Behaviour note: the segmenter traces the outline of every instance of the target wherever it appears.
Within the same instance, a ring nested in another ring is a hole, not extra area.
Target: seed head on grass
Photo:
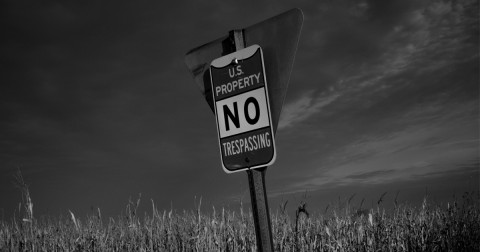
[[[33,223],[33,203],[30,196],[29,186],[25,183],[20,167],[17,167],[18,170],[14,176],[14,181],[15,187],[16,187],[20,190],[22,198],[22,202],[24,206],[24,216],[22,220],[25,222]]]
[[[379,204],[383,202],[383,200],[384,196],[388,193],[386,192],[384,192],[380,197],[378,201],[377,200],[377,205],[381,205]]]
[[[69,210],[69,211],[72,221],[74,224],[76,231],[79,232],[80,230],[80,224],[75,217],[75,216],[71,210]]]

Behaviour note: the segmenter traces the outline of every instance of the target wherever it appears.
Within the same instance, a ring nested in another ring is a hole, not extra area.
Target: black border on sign
[[[227,173],[231,173],[253,169],[261,168],[270,165],[274,163],[276,159],[276,155],[275,138],[273,130],[271,114],[269,97],[268,92],[267,80],[266,78],[263,51],[259,45],[255,44],[243,49],[221,57],[231,57],[232,54],[237,54],[243,50],[249,49],[253,47],[257,47],[254,53],[247,58],[238,59],[242,61],[246,60],[252,57],[259,51],[261,57],[262,69],[264,80],[264,90],[265,94],[268,114],[269,126],[272,138],[273,145],[272,146],[273,150],[273,154],[269,161],[265,163],[250,167],[246,167],[233,170],[227,168],[224,163],[221,142],[218,118],[217,113],[217,108],[216,104],[215,95],[212,91],[212,96],[214,107],[215,119],[216,121],[218,141],[221,160],[223,170]],[[216,67],[211,64],[216,60],[216,59],[211,62],[209,69],[210,75],[210,81],[212,90],[214,90],[214,86],[212,74],[212,68],[220,69],[228,66],[228,64],[222,67]],[[220,99],[222,100],[233,97],[233,96],[228,97]],[[244,94],[246,92],[243,92],[236,95]],[[247,131],[242,133],[243,134],[251,131]],[[252,90],[248,90],[247,92]]]

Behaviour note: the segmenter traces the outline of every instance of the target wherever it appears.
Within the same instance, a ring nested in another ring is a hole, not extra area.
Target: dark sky
[[[288,91],[276,136],[277,160],[267,171],[267,186],[272,209],[278,202],[288,200],[292,209],[305,195],[312,212],[329,202],[356,194],[356,201],[377,199],[385,191],[390,205],[397,191],[401,202],[415,202],[427,193],[436,201],[451,200],[456,195],[479,188],[479,52],[478,1],[372,1],[178,1],[148,3],[141,1],[2,1],[0,5],[2,34],[0,53],[0,210],[5,218],[17,211],[22,196],[13,184],[13,176],[19,166],[29,186],[34,206],[34,216],[66,214],[70,210],[83,216],[98,206],[105,215],[116,216],[124,211],[129,198],[135,199],[142,193],[142,208],[151,209],[151,199],[159,209],[192,209],[201,196],[207,211],[211,206],[236,208],[240,202],[250,202],[246,173],[226,174],[221,168],[215,118],[200,92],[184,62],[185,53],[193,48],[223,36],[235,28],[246,27],[295,7],[303,9],[305,19]]]

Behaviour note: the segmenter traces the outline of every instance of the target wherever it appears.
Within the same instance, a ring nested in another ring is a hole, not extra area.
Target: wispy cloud
[[[349,65],[348,71],[336,70],[336,81],[330,86],[328,91],[309,90],[298,98],[285,105],[278,129],[286,129],[313,117],[324,110],[327,105],[330,112],[335,112],[340,101],[369,101],[371,97],[379,93],[385,98],[399,89],[407,89],[412,88],[412,84],[419,85],[425,85],[425,83],[412,83],[412,77],[421,74],[432,74],[439,70],[461,62],[466,62],[478,57],[478,53],[472,53],[477,45],[473,36],[477,21],[468,10],[473,2],[456,3],[450,2],[437,2],[430,5],[410,10],[381,36],[377,35],[380,42],[376,45],[378,54],[371,59],[363,61],[357,61],[352,57],[353,63]],[[331,39],[328,34],[319,35],[317,30],[314,40],[324,41]],[[362,13],[368,10],[368,4],[361,4],[364,8]]]
[[[473,101],[447,105],[453,107],[447,111],[443,108],[442,100],[437,100],[412,109],[386,123],[399,126],[396,130],[387,133],[377,132],[372,132],[362,135],[334,152],[327,157],[322,157],[308,169],[308,174],[274,191],[278,194],[301,192],[307,190],[314,190],[330,184],[345,185],[353,183],[376,184],[384,184],[392,181],[413,180],[430,175],[441,176],[454,172],[466,162],[478,163],[479,144],[477,115],[478,111],[477,102]],[[469,168],[469,172],[476,171]]]
[[[291,127],[307,119],[313,115],[319,112],[325,107],[334,102],[340,95],[339,93],[335,93],[327,95],[321,96],[316,97],[314,91],[309,91],[300,96],[298,99],[286,105],[283,109],[281,117],[278,128],[280,130]]]
[[[393,181],[413,180],[431,175],[446,176],[455,172],[466,163],[473,162],[478,166],[479,143],[478,124],[479,103],[478,98],[478,37],[478,15],[471,11],[476,5],[474,1],[458,3],[440,1],[411,10],[391,25],[382,36],[378,35],[378,54],[363,61],[354,59],[347,71],[333,71],[339,79],[331,81],[327,91],[315,90],[310,90],[286,105],[280,124],[280,129],[290,129],[307,122],[315,127],[305,128],[316,132],[308,132],[298,151],[307,162],[302,164],[302,171],[296,171],[282,181],[281,185],[272,191],[276,194],[302,192],[306,190],[316,190],[327,185],[343,185],[356,183],[373,184],[383,184]],[[319,40],[329,39],[324,33]]]

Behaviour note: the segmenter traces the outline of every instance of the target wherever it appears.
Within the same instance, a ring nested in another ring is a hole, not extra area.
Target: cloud
[[[363,108],[367,109],[376,103],[385,102],[387,97],[392,100],[398,98],[391,96],[401,90],[407,93],[424,86],[433,85],[432,79],[426,82],[418,76],[427,76],[431,79],[438,75],[438,71],[445,73],[442,69],[456,69],[452,66],[478,59],[478,53],[472,53],[476,48],[474,33],[476,19],[467,11],[472,3],[455,4],[451,2],[437,2],[430,5],[402,10],[403,15],[397,15],[396,19],[390,23],[390,27],[381,32],[363,23],[355,25],[368,33],[351,31],[345,27],[339,27],[340,31],[333,32],[328,29],[321,34],[317,31],[312,32],[312,39],[324,49],[332,51],[321,57],[329,64],[321,64],[317,70],[325,76],[329,70],[331,77],[323,77],[319,82],[318,89],[306,91],[296,99],[286,104],[282,114],[279,129],[286,129],[317,116],[328,107],[328,112],[323,115],[338,113],[346,107]],[[371,7],[367,4],[357,5],[365,15]],[[369,52],[369,57],[359,51],[368,51],[367,45],[376,47]],[[344,45],[345,38],[339,33],[348,32],[348,44]],[[321,84],[325,79],[334,84],[329,85]],[[367,40],[359,39],[367,36],[375,37]],[[349,63],[346,70],[344,66],[347,59]],[[320,89],[330,89],[325,92]],[[335,46],[336,41],[341,44]],[[357,44],[352,49],[352,44]],[[332,57],[324,57],[332,54]],[[324,43],[330,44],[325,47]]]
[[[291,146],[288,150],[304,161],[301,170],[285,171],[288,175],[278,178],[280,186],[272,190],[276,194],[301,192],[308,190],[317,190],[328,185],[383,184],[393,181],[418,180],[430,175],[445,176],[456,172],[463,163],[478,160],[479,145],[478,124],[478,40],[477,15],[470,11],[475,2],[450,3],[443,5],[433,5],[410,9],[387,29],[384,34],[376,34],[378,54],[364,60],[354,59],[346,70],[331,70],[337,79],[329,78],[328,85],[320,85],[325,78],[318,80],[318,90],[311,89],[287,104],[280,122],[280,129],[289,129],[302,125],[302,131],[295,134],[296,139],[289,139]],[[327,58],[328,64],[338,65],[335,59]],[[329,39],[324,33],[322,40]],[[310,127],[303,127],[307,122]]]
[[[390,128],[386,131],[380,131],[361,132],[347,144],[338,147],[326,156],[319,156],[316,161],[303,165],[308,166],[303,175],[299,175],[298,170],[295,179],[290,179],[290,183],[284,184],[279,188],[272,190],[275,195],[280,194],[301,192],[307,190],[316,190],[328,185],[348,185],[353,183],[372,184],[384,184],[394,181],[400,181],[415,180],[430,176],[446,176],[453,173],[458,173],[458,168],[469,162],[476,163],[478,173],[478,154],[479,150],[478,123],[478,101],[470,101],[446,104],[447,98],[443,97],[414,107],[404,113],[379,124],[378,128]],[[472,172],[472,169],[464,171]],[[447,105],[450,109],[446,110]]]
[[[374,171],[361,173],[348,176],[345,178],[352,179],[358,179],[363,180],[380,176],[391,173],[395,172],[395,170],[381,170],[377,171]]]
[[[286,105],[283,109],[280,121],[278,127],[279,130],[285,129],[294,126],[294,125],[303,121],[322,110],[322,109],[335,101],[341,94],[336,93],[315,97],[314,92],[310,91],[305,93],[298,99]]]

